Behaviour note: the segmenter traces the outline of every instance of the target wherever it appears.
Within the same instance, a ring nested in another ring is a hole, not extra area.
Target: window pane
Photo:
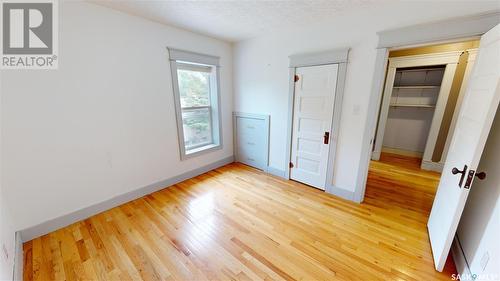
[[[183,110],[182,112],[183,128],[186,150],[208,144],[212,143],[211,122],[210,111],[207,107],[202,109],[188,110]]]
[[[199,71],[184,69],[178,69],[179,91],[180,93],[181,107],[210,106],[210,73],[205,71]]]

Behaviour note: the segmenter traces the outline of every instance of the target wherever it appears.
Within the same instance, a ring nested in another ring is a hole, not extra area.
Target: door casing
[[[375,50],[375,63],[367,115],[362,141],[361,155],[356,183],[356,189],[352,200],[359,203],[364,200],[369,167],[379,112],[380,104],[382,97],[385,79],[387,62],[389,50],[393,50],[414,47],[463,41],[474,39],[478,39],[486,32],[498,24],[498,19],[500,12],[490,13],[444,20],[442,21],[416,25],[378,32],[379,43]]]
[[[379,160],[385,131],[385,127],[388,117],[390,100],[392,95],[395,76],[397,68],[430,66],[439,65],[445,65],[445,70],[432,120],[431,128],[428,134],[422,162],[425,163],[432,163],[432,156],[438,135],[453,80],[460,55],[463,51],[454,51],[432,54],[407,56],[403,57],[389,58],[389,66],[387,72],[386,79],[379,116],[378,126],[377,128],[374,147],[372,155],[372,160]]]

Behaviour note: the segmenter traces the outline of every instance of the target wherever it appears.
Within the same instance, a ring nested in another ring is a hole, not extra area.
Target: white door
[[[296,73],[298,80],[295,84],[295,97],[294,104],[291,160],[293,167],[290,171],[290,178],[323,190],[325,189],[330,141],[330,131],[332,124],[335,95],[338,68],[337,64],[328,65],[305,67],[296,68]]]
[[[456,126],[444,167],[428,223],[428,229],[436,270],[442,271],[470,189],[473,182],[478,164],[500,100],[500,25],[497,26],[482,36],[478,55],[458,117]],[[452,173],[453,167],[458,169]]]

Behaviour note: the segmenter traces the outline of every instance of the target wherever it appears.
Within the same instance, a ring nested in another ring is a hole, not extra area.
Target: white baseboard
[[[325,192],[342,198],[345,199],[359,203],[354,198],[354,192],[341,188],[331,185],[325,187]],[[270,166],[268,166],[267,171],[270,174],[277,176],[286,180],[290,180],[286,177],[286,171],[277,169]]]
[[[382,147],[382,152],[384,153],[388,153],[401,155],[411,157],[415,157],[422,158],[423,154],[422,152],[405,150],[396,148],[384,147]]]
[[[438,163],[426,160],[422,160],[421,167],[421,169],[426,170],[438,172],[442,172],[444,164],[442,163]]]
[[[354,191],[351,191],[341,188],[331,185],[330,186],[326,186],[325,191],[326,192],[333,195],[340,197],[344,199],[356,202],[354,199],[354,195],[355,195]]]
[[[83,220],[94,215],[110,209],[146,195],[199,175],[228,164],[234,162],[234,157],[230,156],[199,168],[189,171],[177,176],[131,191],[82,209],[59,217],[25,229],[20,231],[21,237],[23,242],[28,241],[69,225],[76,222]]]
[[[331,185],[325,187],[325,192],[342,198],[345,199],[359,203],[354,198],[354,192],[341,188]],[[286,180],[290,180],[286,177],[286,171],[275,168],[268,166],[267,171],[270,174],[277,176]]]
[[[280,177],[284,179],[288,179],[286,177],[286,171],[282,170],[269,166],[267,168],[267,172],[270,174]]]
[[[24,261],[22,240],[21,237],[21,233],[16,231],[15,236],[15,246],[14,253],[15,251],[14,259],[13,278],[11,278],[15,281],[22,281],[23,279],[23,261]]]

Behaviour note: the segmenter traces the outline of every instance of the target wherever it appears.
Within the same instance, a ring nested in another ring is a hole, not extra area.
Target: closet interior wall
[[[440,87],[444,72],[444,66],[436,67],[404,68],[397,70],[394,82],[386,128],[383,141],[383,151],[413,156],[422,157],[425,147],[427,138],[431,125],[435,107]]]

